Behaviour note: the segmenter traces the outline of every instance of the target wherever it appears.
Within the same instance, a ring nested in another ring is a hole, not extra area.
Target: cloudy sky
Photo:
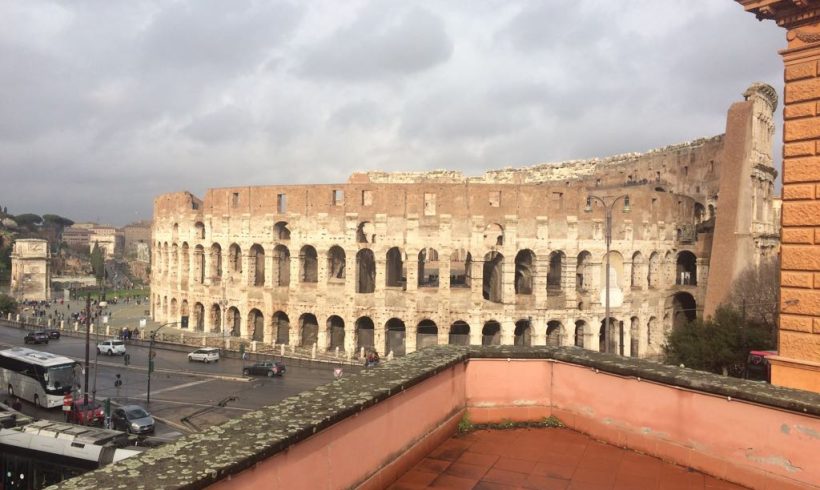
[[[201,196],[206,188],[240,185],[344,182],[354,170],[399,170],[458,169],[475,176],[488,169],[640,151],[724,132],[726,110],[754,80],[782,87],[782,66],[777,50],[785,46],[785,34],[770,21],[760,23],[732,0],[406,0],[400,1],[150,0],[0,0],[0,204],[13,213],[56,213],[75,219],[123,224],[150,216],[154,195],[185,189]]]

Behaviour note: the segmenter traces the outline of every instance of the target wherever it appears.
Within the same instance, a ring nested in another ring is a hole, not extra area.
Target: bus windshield
[[[49,367],[45,375],[46,387],[47,392],[51,392],[66,393],[70,392],[75,383],[76,375],[75,368],[76,364],[66,364],[50,367]]]

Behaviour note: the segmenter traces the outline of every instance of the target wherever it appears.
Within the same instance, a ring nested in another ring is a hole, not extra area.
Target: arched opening
[[[338,246],[332,246],[328,251],[327,255],[328,277],[328,283],[344,283],[346,271],[346,258],[344,250]]]
[[[522,295],[531,295],[533,290],[533,284],[535,273],[535,255],[531,250],[525,249],[518,252],[515,258],[515,278],[514,282],[515,294]]]
[[[566,258],[565,254],[560,251],[555,251],[550,254],[549,263],[549,269],[547,275],[547,283],[548,295],[553,294],[559,294],[562,289],[562,279]]]
[[[172,298],[170,304],[170,317],[173,321],[177,321],[179,320],[178,315],[178,304],[176,298]]]
[[[648,288],[657,288],[660,286],[661,264],[661,257],[657,252],[653,252],[650,256],[648,264],[647,277]]]
[[[281,311],[276,311],[272,317],[272,327],[275,337],[275,343],[278,344],[288,345],[290,342],[290,324],[288,315]]]
[[[575,325],[574,346],[584,348],[584,338],[587,328],[587,323],[583,320],[576,320]]]
[[[386,281],[385,285],[388,287],[406,287],[406,270],[401,250],[397,247],[391,247],[386,254]]]
[[[631,357],[639,357],[639,350],[640,323],[638,317],[633,316],[630,321],[630,353]]]
[[[639,252],[635,252],[632,257],[632,268],[630,282],[630,287],[634,289],[642,289],[642,278],[645,277],[644,268],[644,264],[643,255]]]
[[[467,288],[471,287],[471,269],[472,261],[471,254],[463,249],[455,249],[450,256],[450,288]]]
[[[356,346],[357,350],[366,349],[364,350],[374,349],[375,345],[374,341],[375,339],[374,332],[375,334],[374,322],[368,317],[360,317],[355,321],[356,339]]]
[[[262,342],[264,341],[264,317],[261,311],[257,309],[252,309],[248,315],[248,326],[251,332],[251,338],[253,341]]]
[[[187,242],[183,242],[181,249],[181,266],[180,287],[183,289],[187,289],[188,285],[188,281],[190,272],[190,259],[189,246]]]
[[[301,341],[300,346],[305,347],[311,347],[318,342],[318,322],[314,314],[304,313],[299,320]]]
[[[453,323],[450,328],[448,343],[454,345],[470,345],[470,340],[469,336],[470,332],[470,326],[465,322],[460,320]]]
[[[356,293],[373,293],[375,290],[375,260],[373,252],[369,249],[360,249],[356,256]]]
[[[209,275],[213,284],[221,280],[222,274],[222,250],[220,244],[214,242],[210,248],[210,266]]]
[[[222,316],[221,307],[215,303],[211,305],[210,312],[210,317],[211,333],[222,333]]]
[[[562,345],[563,325],[558,320],[552,320],[547,323],[546,339],[547,338],[546,345],[554,347],[558,347]]]
[[[486,346],[491,345],[501,345],[501,327],[499,323],[494,320],[490,320],[483,325],[482,332],[482,345]]]
[[[250,249],[250,265],[251,269],[249,272],[249,277],[251,281],[251,285],[258,287],[264,286],[265,282],[265,253],[263,247],[258,244],[254,244]]]
[[[290,280],[290,256],[289,249],[283,245],[276,245],[273,252],[273,257],[275,265],[273,270],[274,274],[273,283],[280,287],[285,287],[289,286]]]
[[[375,243],[375,228],[372,223],[365,221],[358,224],[356,232],[356,239],[357,243],[362,243],[371,244]]]
[[[283,241],[290,240],[291,234],[287,222],[282,221],[274,224],[273,233],[276,240]]]
[[[489,225],[485,228],[484,237],[484,243],[485,247],[490,248],[501,247],[504,243],[504,231],[502,226],[494,223]]]
[[[174,242],[178,241],[179,229],[179,227],[178,223],[174,223],[172,229],[172,241]]]
[[[406,331],[404,322],[401,320],[396,318],[392,318],[385,324],[385,353],[393,352],[394,356],[400,356],[405,354],[405,339]]]
[[[304,283],[314,283],[318,282],[318,259],[316,249],[309,245],[306,245],[301,248],[299,259],[300,259],[300,280]]]
[[[706,220],[706,211],[704,205],[700,203],[696,202],[694,205],[694,209],[695,223],[699,224]]]
[[[420,251],[418,255],[418,287],[424,287],[437,288],[439,285],[439,262],[437,250],[430,248],[425,248]]]
[[[656,317],[652,316],[647,323],[646,337],[647,339],[647,348],[649,352],[653,353],[657,353],[659,349],[659,345],[661,337],[659,330],[659,323]]]
[[[694,321],[697,317],[697,306],[693,295],[687,292],[678,292],[672,296],[672,327],[677,328],[682,326],[689,322]]]
[[[188,301],[187,299],[183,299],[181,303],[181,316],[189,317],[189,306]]]
[[[169,274],[170,266],[170,260],[168,244],[166,241],[163,246],[163,250],[162,254],[164,259],[164,264],[162,268],[164,273],[167,275]]]
[[[204,325],[205,315],[204,306],[201,302],[196,302],[194,306],[193,313],[193,319],[194,329],[199,332],[204,332]]]
[[[592,288],[592,257],[590,252],[586,251],[582,251],[577,257],[576,270],[576,290],[580,292],[584,292]]]
[[[430,346],[434,346],[438,344],[438,329],[436,324],[432,320],[426,319],[420,322],[417,326],[416,341],[416,349],[419,350]]]
[[[609,353],[619,353],[623,356],[623,323],[614,318],[610,317],[609,328],[607,331],[607,324],[606,319],[602,319],[599,333],[599,351]]]
[[[228,327],[230,327],[229,334],[234,337],[239,337],[241,334],[241,316],[239,310],[235,307],[230,307],[227,312]]]
[[[168,300],[167,296],[164,296],[162,300],[162,313],[166,320],[168,319]]]
[[[194,253],[194,275],[195,281],[199,284],[204,284],[206,275],[205,266],[205,256],[204,247],[201,245],[196,245]]]
[[[330,340],[329,345],[329,351],[338,348],[343,351],[344,349],[345,331],[344,329],[345,325],[343,319],[336,315],[328,317],[327,324],[327,328]]]
[[[504,257],[501,253],[492,251],[486,254],[484,258],[483,273],[482,295],[484,299],[492,302],[501,303],[503,296],[503,267]]]
[[[676,284],[679,285],[692,286],[697,285],[697,260],[695,255],[689,251],[682,251],[678,253],[676,263]]]
[[[229,270],[231,274],[242,274],[241,249],[238,244],[234,243],[229,246]]]
[[[514,338],[514,345],[519,346],[532,346],[532,333],[531,322],[528,320],[520,320],[515,323]]]
[[[206,239],[205,238],[205,227],[204,223],[200,222],[196,222],[195,225],[195,238],[202,240]]]

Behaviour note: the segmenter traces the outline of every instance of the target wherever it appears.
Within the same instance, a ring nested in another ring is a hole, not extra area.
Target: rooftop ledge
[[[688,452],[687,460],[679,463],[755,488],[767,480],[820,484],[820,469],[805,468],[793,455],[772,454],[781,448],[760,447],[761,453],[755,452],[755,429],[776,432],[771,438],[784,437],[784,451],[806,451],[799,444],[820,444],[820,394],[801,391],[715,375],[648,361],[598,353],[573,347],[458,346],[444,345],[425,349],[355,375],[351,375],[300,394],[129,459],[60,483],[56,488],[77,489],[203,488],[212,485],[229,487],[270,460],[296,451],[295,447],[314,447],[311,451],[329,450],[310,446],[309,438],[350,423],[344,434],[357,434],[367,422],[369,412],[375,425],[377,418],[395,414],[424,398],[424,390],[439,392],[427,401],[443,406],[436,421],[422,422],[417,435],[405,435],[383,463],[369,463],[368,473],[347,481],[333,475],[331,487],[368,486],[383,465],[409,453],[423,438],[449,423],[447,437],[452,436],[452,420],[460,420],[464,413],[487,418],[482,409],[505,406],[511,410],[526,405],[532,414],[556,415],[571,427],[625,447],[663,456],[663,444],[684,447]],[[696,435],[678,436],[649,428],[657,417],[676,417],[670,427],[686,426],[686,430],[694,430],[686,419],[688,411],[703,409],[709,413],[694,416],[721,419],[709,405],[720,397],[725,407],[745,406],[743,415],[725,414],[742,426],[751,416],[748,437],[736,441],[738,456],[731,449],[725,457],[696,440]],[[534,374],[523,391],[534,385],[545,393],[541,398],[531,393],[516,394],[506,403],[499,403],[495,393],[509,389],[504,383],[493,386],[471,387],[483,380],[488,383],[527,377],[522,368]],[[630,410],[647,420],[641,425],[617,419],[620,412]],[[651,390],[638,407],[627,407],[637,390]],[[655,437],[650,446],[630,439],[630,433]],[[717,465],[710,471],[691,454],[703,454]],[[597,394],[612,389],[606,404],[595,405]],[[730,474],[734,464],[749,470],[747,477]],[[605,384],[595,388],[589,382],[591,375]],[[588,411],[597,412],[598,421],[584,418]],[[414,426],[412,418],[399,420],[398,425]],[[342,439],[336,433],[323,447]],[[661,407],[664,396],[675,402]],[[583,397],[580,404],[568,398]],[[660,405],[655,409],[651,406],[657,398]],[[746,402],[727,405],[726,401]],[[623,434],[608,433],[619,429]]]

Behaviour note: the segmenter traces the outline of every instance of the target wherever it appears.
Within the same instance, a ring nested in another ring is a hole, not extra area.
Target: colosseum
[[[725,134],[637,154],[491,171],[475,178],[451,170],[416,173],[355,172],[345,184],[261,186],[209,189],[203,199],[183,191],[155,198],[152,244],[152,316],[158,322],[179,322],[194,331],[270,344],[337,349],[353,356],[363,348],[400,355],[438,343],[478,344],[571,345],[629,356],[658,356],[667,334],[677,323],[710,313],[724,300],[734,278],[746,267],[778,252],[778,216],[773,196],[775,176],[771,154],[776,93],[769,85],[754,83],[728,111]],[[606,290],[609,294],[610,322],[606,321]],[[607,258],[608,229],[612,244]]]

